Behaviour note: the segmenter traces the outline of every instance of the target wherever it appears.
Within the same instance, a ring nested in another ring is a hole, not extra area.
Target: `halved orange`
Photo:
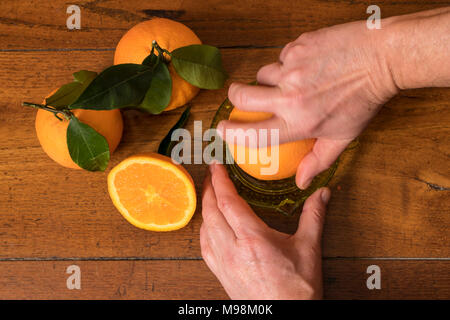
[[[155,231],[170,231],[179,229],[187,225],[196,210],[196,194],[193,179],[181,165],[174,164],[170,158],[154,153],[131,156],[124,160],[111,170],[108,176],[108,191],[115,206],[127,221],[139,228]]]

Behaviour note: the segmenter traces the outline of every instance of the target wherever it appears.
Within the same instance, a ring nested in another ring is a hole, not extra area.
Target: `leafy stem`
[[[153,40],[152,43],[152,49],[151,53],[153,53],[155,49],[158,53],[158,55],[166,64],[169,63],[169,60],[165,57],[164,53],[168,55],[170,57],[172,56],[170,52],[167,50],[160,47],[156,41],[157,40]]]
[[[58,114],[62,114],[66,120],[70,120],[73,116],[73,113],[67,109],[56,109],[50,106],[46,105],[33,103],[27,102],[23,102],[22,105],[23,106],[31,107],[44,110],[47,111],[52,112],[55,116],[57,118],[61,121],[64,121],[58,115]]]

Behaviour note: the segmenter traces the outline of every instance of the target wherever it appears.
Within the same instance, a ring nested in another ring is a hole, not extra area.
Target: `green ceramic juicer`
[[[273,209],[286,215],[292,215],[314,191],[326,185],[330,181],[337,168],[338,160],[327,170],[315,177],[310,185],[306,190],[302,190],[297,187],[295,181],[295,176],[280,180],[269,180],[271,181],[257,179],[249,175],[241,169],[233,160],[226,143],[223,143],[223,154],[227,156],[225,165],[228,171],[230,178],[233,182],[239,194],[250,204],[258,207],[269,208]],[[234,107],[227,98],[219,108],[212,121],[211,128],[216,128],[218,123],[222,120],[227,120],[231,112]]]

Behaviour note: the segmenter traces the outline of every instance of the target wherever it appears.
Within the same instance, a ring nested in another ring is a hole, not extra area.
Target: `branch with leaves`
[[[73,74],[74,80],[62,86],[52,95],[45,100],[45,104],[39,104],[24,102],[23,106],[38,108],[51,112],[60,120],[68,120],[67,143],[72,160],[83,169],[91,171],[105,171],[110,158],[109,146],[105,138],[88,125],[78,120],[71,110],[76,109],[103,110],[110,110],[120,108],[133,108],[153,114],[159,114],[169,105],[172,93],[172,79],[169,72],[170,63],[179,76],[191,84],[202,89],[218,89],[223,87],[227,76],[223,68],[220,51],[215,47],[207,45],[192,45],[178,48],[171,52],[159,46],[157,42],[153,40],[151,52],[140,64],[120,64],[112,66],[99,73],[83,70]],[[181,117],[187,118],[188,110]]]

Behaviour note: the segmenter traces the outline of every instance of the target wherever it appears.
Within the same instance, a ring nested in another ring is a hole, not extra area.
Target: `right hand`
[[[212,163],[210,167],[210,172],[206,175],[203,188],[202,207],[203,222],[200,231],[201,252],[205,262],[221,283],[231,299],[318,299],[322,298],[321,239],[326,207],[331,195],[328,188],[319,189],[306,200],[300,218],[297,232],[293,235],[282,233],[270,228],[256,215],[248,204],[238,194],[223,165]]]
[[[223,121],[218,125],[218,130],[226,140],[226,129],[279,129],[280,143],[310,138],[317,138],[314,148],[302,161],[297,170],[296,183],[302,189],[306,189],[315,176],[330,167],[349,143],[359,135],[385,102],[398,92],[388,66],[379,50],[382,46],[373,38],[379,31],[367,29],[364,20],[323,29],[309,33],[304,33],[296,40],[286,45],[280,54],[279,61],[262,67],[257,74],[258,86],[234,83],[229,87],[229,98],[236,107],[245,111],[259,111],[270,112],[275,115],[268,120],[250,123]]]

